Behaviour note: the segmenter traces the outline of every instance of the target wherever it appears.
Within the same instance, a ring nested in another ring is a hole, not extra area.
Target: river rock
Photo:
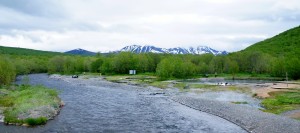
[[[58,112],[57,109],[53,108],[55,107],[47,106],[42,106],[38,107],[34,109],[32,109],[26,112],[20,114],[18,117],[20,119],[34,118],[45,117],[48,119],[50,119],[54,117]]]

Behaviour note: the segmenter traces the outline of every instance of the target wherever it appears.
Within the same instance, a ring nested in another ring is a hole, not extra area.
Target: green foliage
[[[155,72],[156,67],[155,67],[156,65],[154,59],[148,54],[138,54],[136,58],[137,58],[137,71],[141,73],[150,72]]]
[[[217,56],[213,57],[209,64],[210,72],[213,73],[223,73],[225,65],[225,56]]]
[[[5,107],[10,107],[14,105],[14,101],[13,103],[14,99],[12,97],[6,96],[2,96],[0,99],[0,106]]]
[[[19,48],[9,47],[0,46],[0,54],[14,55],[25,56],[48,56],[63,55],[67,55],[62,53],[56,52],[51,52],[47,51],[35,50],[23,48]]]
[[[296,91],[298,92],[274,92],[270,94],[274,97],[272,97],[265,99],[262,101],[262,105],[264,106],[266,110],[264,111],[274,113],[276,114],[279,114],[286,111],[295,109],[299,107],[300,105],[300,91]]]
[[[10,90],[6,90],[10,93],[4,96],[0,96],[0,106],[7,107],[4,111],[4,115],[5,117],[4,121],[7,123],[27,123],[30,125],[43,124],[47,121],[46,116],[41,116],[40,118],[30,119],[20,119],[19,116],[21,114],[28,114],[30,110],[38,108],[43,106],[47,106],[58,109],[60,104],[60,100],[58,97],[58,93],[56,90],[45,88],[47,87],[39,86],[30,86],[26,85],[28,86],[18,86],[15,91]]]
[[[239,104],[247,104],[249,103],[245,101],[241,102],[240,101],[236,102],[232,102],[230,103]]]
[[[287,60],[287,64],[286,69],[287,67],[288,76],[292,78],[293,79],[299,79],[300,77],[300,62],[299,58],[295,58],[297,57],[293,58]]]
[[[15,66],[12,63],[7,57],[2,57],[0,54],[0,85],[7,85],[11,83],[13,81],[14,81],[16,74]]]
[[[97,60],[91,63],[91,72],[100,72],[101,68],[101,67],[103,63],[104,62],[102,58],[98,58]]]
[[[239,63],[240,71],[245,72],[257,74],[258,73],[271,73],[272,76],[284,77],[286,72],[288,72],[290,78],[296,79],[300,78],[299,76],[299,68],[295,66],[298,65],[299,67],[298,61],[300,53],[300,26],[299,26],[292,29],[288,30],[273,37],[257,43],[239,52],[228,55],[232,57]]]
[[[169,87],[167,86],[171,83],[168,82],[156,81],[149,84],[149,85],[159,88],[164,89]]]
[[[120,74],[128,74],[129,70],[133,70],[135,69],[136,71],[137,65],[137,58],[135,58],[134,54],[129,52],[122,52],[120,53],[113,58],[112,65],[114,72]]]
[[[276,58],[278,59],[274,59],[271,63],[271,72],[272,76],[279,77],[285,77],[286,75],[287,70],[286,67],[285,58]]]
[[[26,123],[31,126],[42,125],[46,124],[47,120],[49,120],[45,117],[40,117],[38,118],[28,118],[25,120],[25,124]]]
[[[273,37],[257,43],[243,50],[245,52],[250,52],[259,51],[263,53],[267,53],[275,57],[283,57],[281,56],[288,57],[295,57],[299,55],[300,55],[300,26],[293,28]]]
[[[63,57],[59,56],[56,56],[54,57],[49,60],[48,67],[48,73],[63,73],[65,60]]]
[[[109,58],[105,58],[103,63],[100,68],[100,72],[104,74],[109,74],[114,73],[113,70],[113,68],[112,59]]]
[[[183,60],[182,58],[174,57],[168,57],[164,59],[158,64],[156,71],[157,74],[160,78],[162,80],[170,78],[186,78],[194,76],[196,71],[196,66],[188,60]]]

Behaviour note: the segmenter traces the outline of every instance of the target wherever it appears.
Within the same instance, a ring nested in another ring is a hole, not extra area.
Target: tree
[[[285,58],[281,57],[279,58],[273,59],[271,63],[271,75],[275,77],[285,77],[287,71],[286,67]]]
[[[137,59],[133,53],[129,52],[122,52],[120,53],[113,58],[113,60],[112,65],[115,73],[121,74],[125,74],[129,72],[129,70],[134,69],[138,68],[137,67]]]
[[[300,77],[300,69],[299,65],[300,67],[300,62],[299,58],[295,58],[297,57],[287,60],[286,65],[287,63],[287,69],[289,77],[291,77],[293,79],[299,79]]]
[[[157,74],[160,78],[162,80],[170,78],[186,78],[194,76],[196,72],[196,67],[193,63],[188,60],[183,60],[182,58],[176,57],[168,57],[164,59],[158,64],[156,71]]]
[[[98,59],[91,63],[91,71],[94,72],[100,72],[101,68],[100,67],[102,66],[103,62],[103,58],[98,58]]]
[[[232,78],[234,81],[236,73],[240,72],[239,71],[239,67],[237,62],[233,60],[227,59],[225,63],[225,72],[230,73],[232,74]]]
[[[213,57],[209,64],[210,69],[211,73],[223,73],[224,68],[225,64],[224,66],[225,63],[224,58],[223,56],[217,56]]]
[[[64,74],[74,74],[76,71],[76,60],[72,57],[64,57],[64,61],[63,70]]]
[[[149,72],[153,72],[155,70],[154,66],[155,68],[154,60],[147,54],[138,54],[136,58],[137,58],[137,71],[142,73]]]
[[[197,73],[205,74],[209,73],[209,66],[204,62],[203,62],[199,63],[199,65],[197,67]]]
[[[56,57],[52,57],[49,61],[48,66],[48,73],[63,73],[64,69],[64,66],[65,60],[63,56],[54,56]]]

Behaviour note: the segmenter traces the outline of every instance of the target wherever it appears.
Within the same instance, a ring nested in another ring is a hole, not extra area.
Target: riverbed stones
[[[195,98],[184,96],[176,96],[171,98],[173,100],[187,106],[197,110],[209,113],[218,116],[236,124],[249,132],[255,132],[259,133],[264,132],[281,133],[285,132],[292,133],[299,133],[300,129],[300,122],[289,118],[263,112],[252,108],[239,106],[238,105],[230,104],[223,102],[209,100],[205,99]]]
[[[22,113],[17,117],[20,119],[35,118],[43,117],[46,117],[47,119],[51,119],[58,114],[59,110],[54,108],[55,107],[49,106],[40,106],[40,107],[32,109],[26,112]]]

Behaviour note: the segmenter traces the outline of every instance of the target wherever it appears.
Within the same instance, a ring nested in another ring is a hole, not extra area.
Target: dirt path
[[[264,98],[270,97],[269,93],[271,92],[284,91],[292,91],[288,89],[299,88],[300,90],[300,85],[298,84],[291,83],[287,85],[286,83],[266,83],[266,84],[254,86],[257,88],[253,89],[255,91],[253,92],[257,94],[257,97]]]

